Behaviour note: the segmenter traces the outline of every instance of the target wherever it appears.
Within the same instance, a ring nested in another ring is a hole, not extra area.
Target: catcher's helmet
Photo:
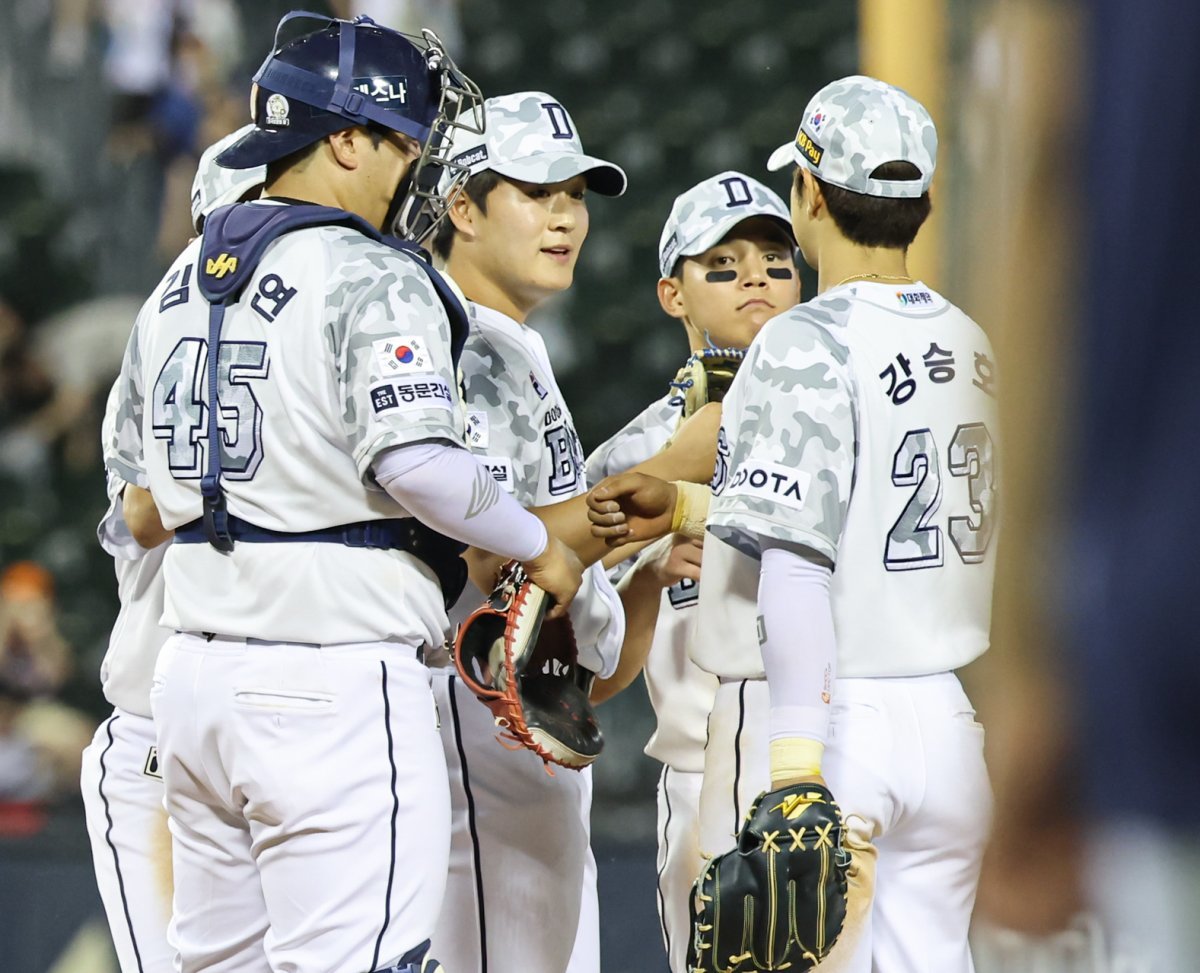
[[[429,231],[431,217],[440,216],[451,193],[431,193],[426,189],[435,173],[420,173],[426,165],[440,166],[451,128],[483,131],[482,97],[473,82],[461,73],[431,30],[416,38],[379,25],[363,15],[347,21],[296,10],[284,16],[277,27],[273,49],[254,76],[251,105],[255,128],[218,156],[217,164],[229,168],[249,168],[279,160],[347,126],[373,124],[410,136],[422,145],[423,153],[396,202],[399,215],[395,231],[410,237],[418,226],[422,236]],[[283,43],[279,35],[289,20],[316,20],[321,28]]]

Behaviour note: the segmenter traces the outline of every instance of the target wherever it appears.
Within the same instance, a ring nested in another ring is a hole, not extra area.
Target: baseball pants
[[[467,689],[452,669],[431,670],[450,782],[452,814],[450,866],[445,900],[431,951],[451,973],[565,973],[599,973],[598,917],[581,915],[585,899],[590,913],[597,910],[593,872],[591,897],[583,894],[589,852],[590,774],[557,767],[551,777],[540,758],[526,749],[509,750],[499,744],[491,712]]]
[[[990,819],[992,796],[983,756],[984,733],[954,673],[904,678],[840,679],[835,683],[829,738],[823,761],[823,774],[853,834],[872,843],[876,856],[871,907],[863,910],[850,938],[834,948],[839,954],[833,968],[860,973],[970,973],[973,969],[967,936]],[[711,719],[700,806],[701,849],[717,855],[735,846],[734,836],[756,794],[769,788],[769,698],[765,679],[722,682]]]
[[[122,973],[172,973],[174,952],[167,942],[167,929],[171,913],[172,885],[171,844],[163,802],[163,784],[158,765],[154,723],[151,719],[117,709],[96,730],[92,743],[83,751],[81,788],[96,877]]]
[[[444,889],[449,847],[449,793],[427,670],[414,647],[392,642],[322,646],[183,634],[171,637],[160,654],[151,695],[174,848],[175,893],[171,940],[181,954],[183,973],[204,969],[205,973],[361,973],[385,968],[432,936]]]
[[[686,973],[686,955],[692,932],[692,888],[705,863],[699,844],[699,807],[703,773],[681,771],[664,765],[657,788],[658,819],[657,882],[657,902],[665,948],[671,973]]]

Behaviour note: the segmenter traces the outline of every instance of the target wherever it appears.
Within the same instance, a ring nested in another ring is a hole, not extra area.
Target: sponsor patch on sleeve
[[[370,395],[373,411],[378,414],[389,411],[413,411],[429,408],[451,410],[453,406],[453,398],[449,386],[439,375],[431,374],[415,375],[378,384],[370,388]]]
[[[510,493],[514,491],[514,473],[512,460],[506,457],[486,456],[477,455],[476,459],[489,471],[497,484],[506,491]]]
[[[756,460],[752,457],[738,466],[729,479],[725,493],[731,496],[744,496],[764,499],[796,509],[803,509],[812,477],[806,473],[775,463]]]
[[[382,377],[386,378],[396,375],[420,372],[429,372],[433,370],[433,361],[423,338],[412,336],[401,336],[373,341],[372,345]]]

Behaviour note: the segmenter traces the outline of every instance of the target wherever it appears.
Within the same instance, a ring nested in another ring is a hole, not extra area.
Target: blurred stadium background
[[[1067,161],[1082,137],[1082,6],[1063,0],[625,0],[525,3],[514,0],[309,0],[300,6],[345,16],[362,11],[400,29],[434,26],[487,95],[533,88],[552,92],[571,111],[589,152],[619,163],[631,177],[625,198],[592,200],[592,228],[572,290],[539,319],[586,448],[594,447],[662,391],[687,349],[678,325],[660,313],[654,295],[657,239],[675,194],[723,168],[743,169],[787,193],[787,175],[765,173],[765,156],[793,132],[810,93],[832,78],[861,71],[901,85],[925,102],[938,121],[941,144],[933,219],[911,254],[914,271],[970,311],[992,335],[1006,382],[1007,471],[1006,540],[998,584],[994,650],[965,678],[989,731],[989,759],[998,792],[996,834],[980,896],[979,973],[1126,973],[1151,967],[1111,956],[1096,920],[1085,913],[1075,792],[1083,771],[1070,763],[1070,682],[1058,679],[1057,515],[1064,471],[1054,463],[1071,418],[1074,293],[1091,265],[1074,258],[1082,221],[1077,180]],[[105,500],[98,441],[99,415],[137,308],[189,235],[188,191],[200,149],[245,121],[249,82],[288,3],[277,0],[0,0],[0,969],[5,973],[109,973],[112,969],[77,796],[78,753],[107,709],[96,677],[117,605],[112,568],[93,537]],[[602,709],[610,747],[596,768],[594,829],[600,866],[605,973],[663,972],[653,891],[655,764],[640,752],[652,724],[644,692],[637,686]],[[1097,36],[1197,36],[1193,14],[1178,26],[1151,0],[1126,22],[1116,0],[1095,0]],[[1189,827],[1192,877],[1200,872],[1193,809]]]

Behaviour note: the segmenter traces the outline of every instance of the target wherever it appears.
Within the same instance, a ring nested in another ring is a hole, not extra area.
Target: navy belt
[[[228,535],[234,542],[255,543],[301,543],[305,542],[334,543],[353,548],[405,551],[412,554],[428,566],[438,578],[447,609],[457,600],[465,585],[467,577],[466,563],[460,556],[467,546],[438,533],[414,518],[366,521],[301,532],[285,532],[260,527],[235,516],[228,515]],[[184,544],[209,543],[203,517],[176,528],[173,542]]]
[[[417,540],[419,522],[414,519],[367,521],[301,532],[284,532],[260,527],[230,514],[228,518],[229,535],[235,541],[254,543],[286,543],[309,542],[337,543],[356,548],[410,550]],[[174,540],[178,543],[207,543],[208,539],[202,517],[176,528]]]

